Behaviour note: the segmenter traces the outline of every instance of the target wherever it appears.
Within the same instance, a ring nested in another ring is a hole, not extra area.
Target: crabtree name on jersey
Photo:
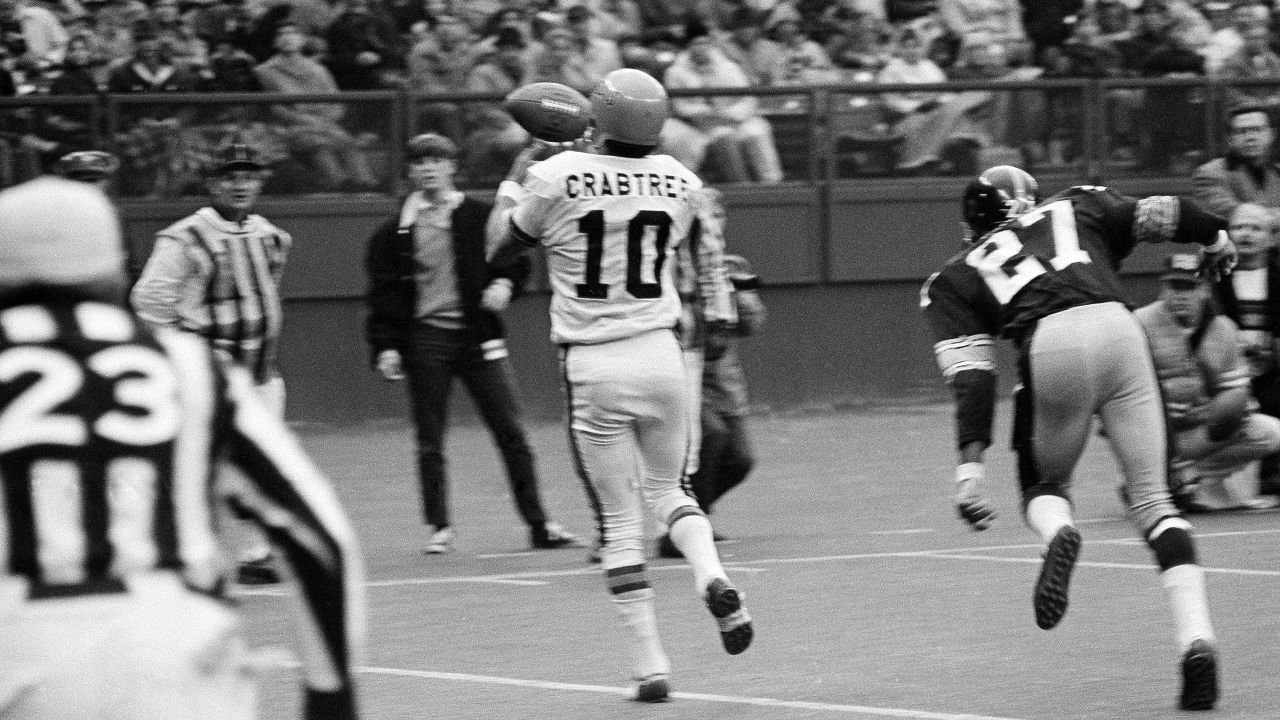
[[[655,196],[679,199],[684,199],[689,189],[689,182],[684,178],[668,174],[637,172],[590,171],[570,174],[565,177],[565,193],[568,198],[589,198],[605,196]]]

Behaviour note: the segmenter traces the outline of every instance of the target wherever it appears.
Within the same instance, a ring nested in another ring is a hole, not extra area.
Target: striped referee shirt
[[[351,527],[328,480],[309,461],[290,432],[258,403],[249,374],[218,359],[202,340],[167,329],[152,331],[120,307],[59,293],[10,302],[0,308],[0,558],[7,586],[25,588],[27,600],[126,592],[131,576],[160,571],[176,573],[193,590],[218,595],[229,567],[216,537],[214,505],[223,498],[259,525],[290,565],[300,590],[296,607],[309,688],[324,692],[350,691],[352,666],[363,643],[364,613],[363,572]],[[226,455],[243,473],[214,473],[214,460]]]
[[[151,255],[130,297],[137,315],[154,327],[173,327],[205,337],[214,346],[251,371],[259,384],[277,375],[277,347],[282,324],[282,308],[279,288],[291,240],[290,235],[255,213],[239,223],[224,218],[213,208],[206,207],[159,232]]]

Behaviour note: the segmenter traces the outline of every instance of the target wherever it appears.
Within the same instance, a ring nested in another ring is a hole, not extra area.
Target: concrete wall
[[[729,188],[729,248],[751,259],[768,285],[762,292],[771,317],[761,335],[741,342],[753,403],[777,409],[854,404],[888,396],[941,394],[928,333],[918,312],[918,291],[921,281],[958,248],[958,201],[964,180],[949,178],[849,183],[844,185]],[[342,198],[331,200],[265,201],[259,211],[295,236],[295,249],[286,274],[286,320],[282,359],[289,390],[289,416],[296,421],[334,424],[405,417],[403,386],[382,382],[370,370],[363,335],[364,246],[370,231],[396,209],[391,198]],[[554,348],[549,344],[546,284],[540,277],[536,288],[508,311],[509,343],[528,414],[541,419],[559,418],[563,412]],[[126,206],[126,233],[136,258],[146,259],[154,232],[199,206],[192,202]],[[1129,263],[1135,301],[1145,302],[1154,296],[1155,282],[1150,275],[1167,248],[1144,248]],[[1137,194],[1187,191],[1185,181],[1118,183],[1118,189]],[[1080,181],[1079,177],[1041,178],[1050,192]],[[455,394],[454,406],[460,420],[475,418],[469,404]]]

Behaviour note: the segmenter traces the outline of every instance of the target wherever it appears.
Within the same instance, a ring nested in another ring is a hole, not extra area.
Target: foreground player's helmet
[[[637,69],[620,69],[608,73],[593,89],[590,96],[595,124],[594,132],[597,137],[640,146],[658,146],[662,128],[669,115],[669,101],[665,89],[655,78]]]
[[[124,256],[117,214],[101,190],[91,184],[49,175],[0,191],[0,292],[40,285],[49,285],[110,290],[107,296],[118,301],[115,291],[124,291]]]
[[[1035,206],[1039,198],[1037,181],[1028,173],[1014,166],[1003,165],[990,168],[982,173],[967,186],[963,199],[963,216],[974,238],[981,237],[1006,220],[1028,212]]]

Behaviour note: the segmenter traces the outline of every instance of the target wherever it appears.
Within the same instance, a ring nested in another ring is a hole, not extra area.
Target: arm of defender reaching
[[[304,664],[305,720],[353,720],[358,716],[352,671],[363,655],[366,630],[364,572],[355,534],[331,484],[313,464],[285,425],[257,401],[249,374],[237,368],[227,368],[226,398],[229,410],[229,457],[244,474],[224,473],[224,491],[232,505],[260,526],[287,562],[300,590],[293,595],[296,624]]]
[[[921,292],[921,306],[937,340],[934,347],[936,360],[946,382],[951,386],[955,400],[955,429],[960,458],[956,470],[953,500],[959,516],[978,532],[989,528],[996,517],[995,509],[981,492],[981,484],[984,477],[983,452],[990,444],[995,405],[996,377],[994,363],[993,322],[983,311],[982,297],[965,292],[964,271],[953,265],[929,278]]]

